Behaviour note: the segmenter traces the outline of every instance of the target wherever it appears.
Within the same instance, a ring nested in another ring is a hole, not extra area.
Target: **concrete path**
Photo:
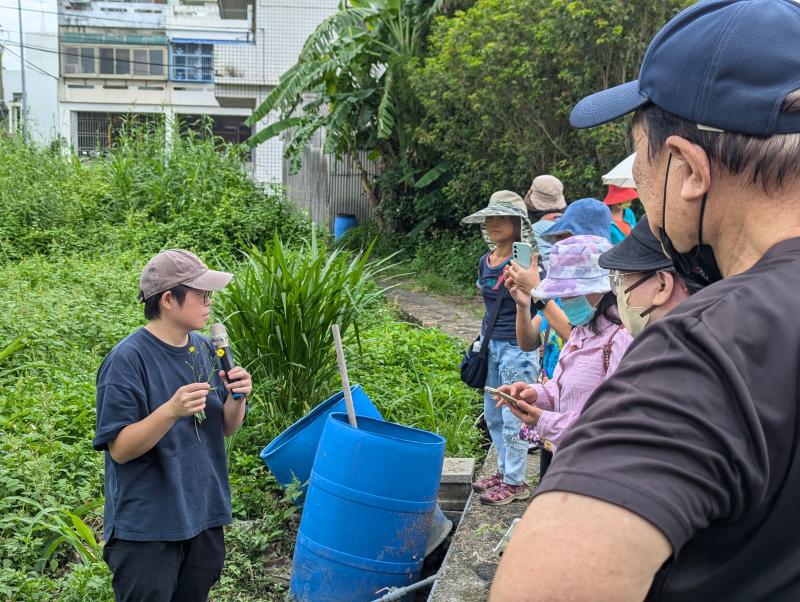
[[[503,506],[487,506],[480,503],[478,494],[472,493],[444,561],[442,574],[431,591],[428,602],[484,602],[488,600],[489,590],[500,560],[493,551],[515,519],[522,516],[530,500],[519,501]],[[539,474],[539,455],[530,453],[526,474],[526,480],[533,490],[538,483]],[[492,446],[478,478],[493,475],[497,468],[496,449]]]
[[[466,342],[470,342],[476,338],[480,332],[481,322],[484,310],[484,306],[480,298],[466,299],[458,297],[431,295],[432,294],[410,288],[408,283],[401,283],[386,294],[388,300],[396,305],[401,315],[407,320],[421,325],[425,327],[435,327],[454,337],[460,338]]]

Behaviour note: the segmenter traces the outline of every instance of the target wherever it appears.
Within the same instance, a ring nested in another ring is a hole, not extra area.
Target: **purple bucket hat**
[[[532,291],[532,297],[546,299],[581,296],[588,294],[610,292],[609,271],[599,266],[599,258],[601,254],[611,249],[612,245],[606,238],[590,235],[574,236],[554,244],[551,250],[549,271],[546,278],[541,282],[540,286]]]

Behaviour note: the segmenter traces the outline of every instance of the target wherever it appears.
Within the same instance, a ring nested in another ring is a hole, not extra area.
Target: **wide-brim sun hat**
[[[533,239],[532,225],[528,217],[527,208],[522,198],[516,193],[512,191],[502,190],[492,194],[487,207],[460,220],[462,224],[480,224],[482,233],[487,243],[493,246],[485,226],[486,217],[506,217],[519,218],[521,222],[521,242],[533,244]]]
[[[621,242],[601,255],[599,259],[599,266],[605,269],[629,273],[640,272],[650,272],[674,269],[672,262],[664,253],[659,241],[651,231],[647,217],[645,215],[633,229],[630,235]]]
[[[611,216],[609,208],[597,199],[591,198],[583,198],[570,203],[562,217],[540,236],[550,241],[565,234],[570,236],[583,235],[599,236],[610,240]]]
[[[543,211],[552,212],[563,211],[567,206],[563,191],[564,187],[562,182],[557,177],[547,174],[534,177],[527,195],[531,208],[537,211]]]
[[[599,257],[611,248],[611,244],[607,238],[589,235],[578,235],[553,244],[550,256],[550,264],[547,276],[532,292],[533,297],[544,299],[575,297],[594,293],[601,294],[608,293],[611,289],[608,270],[599,265]]]
[[[634,188],[625,188],[614,185],[609,185],[609,190],[603,200],[604,205],[610,206],[625,203],[634,200],[638,198],[638,191]]]
[[[578,128],[593,127],[621,117],[650,102],[670,113],[696,124],[703,129],[767,136],[800,132],[800,112],[782,111],[783,101],[789,93],[800,88],[798,61],[800,54],[800,4],[791,0],[708,0],[697,3],[678,14],[661,29],[650,44],[643,60],[638,79],[588,96],[575,105],[570,117],[571,124]]]

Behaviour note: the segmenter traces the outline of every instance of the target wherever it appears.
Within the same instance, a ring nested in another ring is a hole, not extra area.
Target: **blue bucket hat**
[[[570,203],[560,219],[540,235],[547,240],[554,239],[560,235],[567,234],[571,236],[586,235],[598,236],[610,240],[611,216],[609,208],[600,201],[593,198],[583,198]]]
[[[782,112],[782,103],[787,94],[800,88],[800,5],[791,0],[704,0],[681,12],[664,26],[651,42],[643,61],[638,79],[584,98],[573,109],[569,122],[575,127],[587,128],[614,120],[649,102],[681,118],[696,123],[701,128],[764,136],[800,132],[800,112]]]

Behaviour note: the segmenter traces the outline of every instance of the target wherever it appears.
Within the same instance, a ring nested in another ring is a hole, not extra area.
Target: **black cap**
[[[658,239],[652,234],[646,215],[638,223],[633,229],[630,235],[610,250],[600,255],[599,260],[600,267],[610,270],[617,270],[623,272],[647,272],[673,269],[672,261],[666,256]]]

